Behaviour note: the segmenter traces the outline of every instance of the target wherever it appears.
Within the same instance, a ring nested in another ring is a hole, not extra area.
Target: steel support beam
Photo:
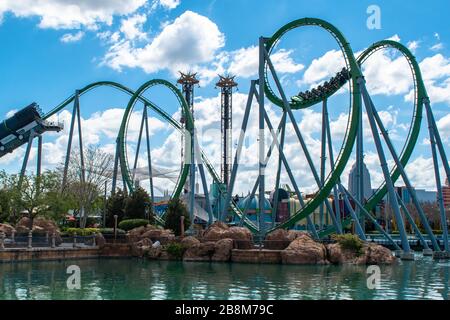
[[[302,207],[305,205],[302,196],[289,165],[282,149],[280,149],[280,145],[279,145],[277,137],[273,129],[272,125],[268,116],[265,110],[264,111],[264,115],[266,122],[278,149],[280,155],[281,155],[282,159],[290,180],[294,188],[296,194]],[[308,226],[314,238],[317,239],[319,238],[317,231],[309,215],[306,217]],[[283,120],[286,121],[286,119]]]
[[[67,180],[68,169],[70,161],[72,144],[74,130],[76,115],[78,110],[77,105],[78,105],[77,101],[79,100],[79,94],[78,90],[76,90],[74,98],[74,103],[72,115],[71,122],[69,130],[68,142],[65,161],[63,175],[62,188],[62,192],[66,186]]]
[[[446,214],[445,208],[443,202],[443,196],[441,180],[439,166],[439,162],[436,149],[437,141],[436,143],[437,130],[435,130],[434,122],[434,118],[432,116],[431,108],[428,102],[425,102],[427,114],[428,124],[430,140],[433,162],[437,192],[437,201],[439,206],[440,212],[441,226],[444,245],[444,250],[449,253],[448,234],[448,230]],[[444,160],[446,158],[444,152]],[[446,164],[448,165],[448,161]]]
[[[31,130],[27,146],[23,161],[21,170],[19,178],[18,185],[19,190],[20,190],[23,182],[24,177],[26,173],[26,170],[30,154],[33,142],[33,140],[35,136],[35,134],[34,130]]]
[[[434,251],[440,251],[440,248],[435,236],[430,225],[429,224],[428,219],[423,211],[422,207],[419,202],[415,189],[413,187],[396,151],[385,127],[380,117],[370,96],[368,96],[368,100],[371,106],[375,120],[383,136],[385,142],[401,175],[401,176],[410,195],[414,205],[418,213],[422,223],[433,245]]]
[[[430,249],[426,241],[422,235],[420,231],[406,206],[404,202],[398,194],[397,193],[397,198],[400,205],[408,221],[411,225],[416,235],[419,237],[420,241],[421,242],[424,249]]]
[[[40,177],[42,172],[42,150],[43,140],[42,135],[38,135],[38,140],[37,157],[37,177]]]
[[[327,129],[325,124],[326,120],[325,119],[327,116],[327,101],[325,98],[322,103],[322,121],[321,142],[321,146],[320,169],[320,181],[322,185],[325,183],[326,158],[326,140],[327,138],[326,133],[326,129]],[[324,225],[324,204],[322,203],[319,207],[319,220],[320,220],[319,224],[319,228],[322,229]]]
[[[377,151],[387,188],[388,192],[389,200],[393,209],[396,220],[397,225],[400,235],[402,243],[402,247],[405,252],[408,253],[411,251],[408,240],[402,217],[397,199],[396,192],[394,189],[394,184],[391,178],[385,155],[382,146],[381,141],[376,124],[374,118],[372,106],[371,106],[368,93],[365,87],[365,83],[364,79],[359,79],[359,82],[363,97],[366,109],[369,122],[376,147]]]
[[[134,162],[132,174],[132,179],[134,184],[135,179],[135,175],[137,167],[138,160],[142,138],[143,131],[146,117],[147,117],[147,111],[146,113],[147,105],[144,105],[144,108],[142,116],[138,138]]]
[[[298,139],[301,145],[309,166],[316,182],[319,188],[322,187],[319,176],[315,167],[308,149],[299,128],[294,115],[291,109],[284,92],[274,67],[266,50],[263,47],[263,51],[268,65],[279,92],[281,96],[283,101],[284,109],[287,113],[290,119],[293,126]],[[329,212],[336,229],[337,233],[342,234],[342,226],[337,223],[336,218],[330,205],[327,200],[325,203]]]
[[[112,195],[115,194],[116,190],[118,173],[119,159],[119,146],[120,140],[118,137],[116,140],[116,147],[114,163],[113,175],[111,193]]]
[[[324,116],[326,130],[326,134],[328,142],[328,152],[329,158],[330,168],[334,168],[335,166],[334,158],[333,145],[331,136],[331,132],[328,113],[328,106],[327,102],[323,105],[325,118]],[[335,205],[335,213],[337,224],[341,226],[341,215],[339,199],[339,194],[338,189],[335,184],[333,188],[334,201]],[[365,239],[365,236],[358,219],[354,219],[356,226],[357,231],[362,239]],[[345,200],[346,197],[342,190],[340,191]],[[339,178],[337,184],[340,185],[340,180]],[[352,212],[354,210],[350,207]],[[352,215],[353,217],[354,211]],[[348,203],[348,198],[347,201]]]
[[[266,163],[264,162],[265,146],[265,136],[264,131],[265,127],[264,122],[264,115],[265,111],[264,100],[264,91],[265,85],[264,81],[265,71],[265,41],[263,37],[259,37],[259,42],[259,91],[259,97],[258,101],[259,107],[259,132],[258,137],[259,141],[258,145],[259,165],[259,212],[259,232],[261,237],[262,235],[264,226],[263,225],[264,214],[265,204],[265,175]]]
[[[202,182],[202,186],[204,191],[205,199],[208,215],[208,225],[210,225],[214,222],[213,219],[213,212],[209,196],[208,186],[207,184],[205,172],[203,163],[202,161],[201,152],[198,141],[196,133],[194,131],[195,154],[196,152],[198,171],[199,169],[200,177]]]
[[[377,230],[381,233],[392,243],[396,250],[401,250],[401,249],[392,238],[378,223],[372,216],[356,198],[352,196],[350,192],[342,186],[342,188],[346,194],[356,205],[360,209],[362,214],[372,222]]]
[[[220,221],[224,221],[228,213],[228,209],[230,205],[235,182],[241,154],[247,128],[249,116],[254,95],[256,86],[256,81],[252,79],[245,110],[237,147],[234,159],[230,181],[228,188],[224,205],[224,209],[220,218]]]
[[[150,138],[149,131],[148,116],[148,112],[147,110],[148,106],[147,104],[144,106],[145,120],[146,140],[147,154],[147,156],[149,173],[150,193],[152,205],[153,207],[154,199],[154,189],[153,180],[152,161],[151,157]]]

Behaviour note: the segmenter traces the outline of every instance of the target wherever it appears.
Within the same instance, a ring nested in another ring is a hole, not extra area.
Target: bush
[[[358,255],[362,253],[363,243],[361,239],[356,235],[354,235],[349,233],[347,234],[338,235],[334,235],[333,234],[332,239],[338,242],[342,248],[348,250],[353,251]]]
[[[190,226],[191,223],[188,212],[186,207],[180,199],[171,199],[168,204],[165,223],[165,228],[173,230],[176,236],[180,236],[181,232],[181,216],[184,216],[184,229],[187,230]]]
[[[128,231],[141,226],[145,226],[149,224],[149,221],[145,219],[127,219],[129,220],[124,220],[119,223],[118,226],[121,229]]]
[[[187,248],[182,244],[180,243],[172,242],[167,245],[166,248],[167,253],[172,257],[178,259],[182,259],[185,252]]]
[[[83,228],[85,229],[79,228],[67,228],[63,231],[63,235],[70,236],[75,236],[73,235],[82,236],[89,236],[93,234],[94,233],[99,233],[100,231],[100,229],[96,228]]]
[[[119,189],[118,191],[107,200],[106,211],[106,226],[111,227],[115,226],[114,225],[114,215],[118,215],[118,222],[122,221],[124,218],[124,212],[126,197],[127,197],[125,193],[121,190]]]
[[[101,228],[97,230],[101,233],[104,235],[114,235],[114,228]],[[126,233],[126,231],[122,229],[118,228],[117,229],[117,234],[120,235],[125,235]]]
[[[153,217],[152,208],[149,195],[142,187],[138,187],[134,192],[127,197],[125,201],[124,212],[124,219],[143,219],[147,217],[149,218],[150,223],[153,223]]]

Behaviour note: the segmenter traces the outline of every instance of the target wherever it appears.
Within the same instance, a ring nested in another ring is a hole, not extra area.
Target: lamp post
[[[116,241],[117,235],[117,225],[118,215],[114,215],[114,242]]]
[[[104,199],[103,216],[103,227],[106,228],[106,214],[107,198],[107,181],[105,181]]]
[[[185,218],[185,217],[183,214],[180,218],[181,230],[180,234],[181,238],[184,238],[185,228],[184,222]]]

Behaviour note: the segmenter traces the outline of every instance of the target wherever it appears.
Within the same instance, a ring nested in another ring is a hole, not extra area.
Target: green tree
[[[166,214],[165,227],[166,229],[170,229],[174,231],[175,235],[179,236],[181,233],[181,216],[184,216],[184,226],[186,231],[190,227],[191,223],[188,211],[184,203],[178,198],[172,199],[168,202],[168,206]]]
[[[10,217],[11,207],[11,203],[9,190],[5,189],[0,189],[0,223],[2,222],[9,221]]]
[[[10,191],[12,207],[12,210],[16,212],[24,212],[30,219],[30,230],[32,227],[34,218],[45,214],[49,208],[48,203],[48,193],[55,192],[60,189],[60,180],[58,179],[58,175],[51,171],[47,171],[38,176],[34,174],[26,175],[21,179],[19,175],[16,174],[10,175],[6,178],[7,184]]]
[[[68,168],[66,181],[62,192],[64,196],[69,194],[76,200],[73,208],[76,216],[80,216],[80,227],[85,228],[88,216],[96,212],[103,207],[101,199],[107,184],[113,175],[114,157],[111,155],[102,151],[98,146],[89,145],[84,150],[84,162],[81,161],[80,153],[80,149],[73,149],[71,155]],[[64,170],[64,163],[58,169],[62,177]]]
[[[138,187],[131,195],[127,197],[125,204],[125,219],[148,219],[150,223],[153,223],[153,217],[152,208],[149,195],[142,187]]]
[[[120,189],[118,189],[112,196],[108,198],[106,208],[106,221],[105,226],[108,227],[113,227],[114,225],[114,215],[118,215],[118,222],[119,222],[124,219],[125,209],[126,194]]]

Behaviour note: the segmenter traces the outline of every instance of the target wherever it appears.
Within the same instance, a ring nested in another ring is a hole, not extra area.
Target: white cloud
[[[232,59],[228,71],[231,74],[246,78],[258,75],[259,55],[259,48],[256,46],[252,46],[247,48],[242,48],[230,53]],[[294,51],[281,49],[271,55],[271,59],[277,72],[282,73],[295,73],[304,69],[304,65],[295,63],[291,55]]]
[[[173,9],[177,7],[181,2],[181,0],[159,0],[159,4],[167,9]]]
[[[413,85],[412,76],[407,60],[401,55],[392,55],[392,50],[380,50],[371,55],[371,57],[363,64],[363,73],[366,79],[369,92],[372,94],[395,95],[408,93],[411,89]]]
[[[443,47],[443,43],[439,43],[434,45],[429,49],[433,51],[438,51],[442,50],[444,46]]]
[[[316,83],[322,80],[327,80],[333,76],[338,72],[345,66],[345,62],[341,50],[333,50],[327,52],[322,56],[313,60],[308,68],[305,70],[304,74],[303,79],[299,81],[298,85],[305,84],[311,84]]]
[[[43,28],[64,29],[74,29],[84,27],[91,29],[97,29],[100,24],[112,25],[113,15],[127,15],[132,13],[145,4],[147,0],[65,0],[2,0],[0,3],[0,18],[7,12],[12,12],[15,16],[23,18],[36,16],[40,18],[39,27]]]
[[[445,102],[450,105],[450,59],[440,54],[435,55],[424,59],[419,64],[425,84],[425,86],[430,97],[432,103]],[[410,91],[405,97],[405,101],[412,101],[413,97],[413,91]]]
[[[396,34],[391,37],[386,39],[388,40],[397,41],[395,42],[400,42],[401,39],[400,38],[398,35],[399,34]]]
[[[135,47],[130,41],[124,40],[120,41],[112,46],[104,58],[103,63],[119,71],[124,67],[141,67],[146,73],[151,73],[166,69],[175,72],[181,69],[189,69],[196,65],[213,61],[216,51],[224,46],[225,38],[219,29],[217,25],[207,18],[191,11],[186,11],[181,15],[172,23],[168,25],[149,43],[143,47]]]
[[[415,53],[417,49],[418,49],[420,45],[420,41],[411,41],[407,43],[407,46],[409,50],[413,53]]]
[[[147,16],[145,15],[137,14],[122,20],[121,23],[120,31],[124,34],[125,38],[131,40],[137,39],[144,40],[148,37],[146,33],[142,31],[143,25],[147,20]]]
[[[70,43],[79,41],[83,38],[84,34],[84,32],[82,31],[80,31],[76,33],[68,33],[63,35],[60,39],[61,42],[66,43]]]
[[[437,126],[441,137],[445,142],[450,143],[450,114],[448,114],[441,118],[442,119],[437,120]]]

